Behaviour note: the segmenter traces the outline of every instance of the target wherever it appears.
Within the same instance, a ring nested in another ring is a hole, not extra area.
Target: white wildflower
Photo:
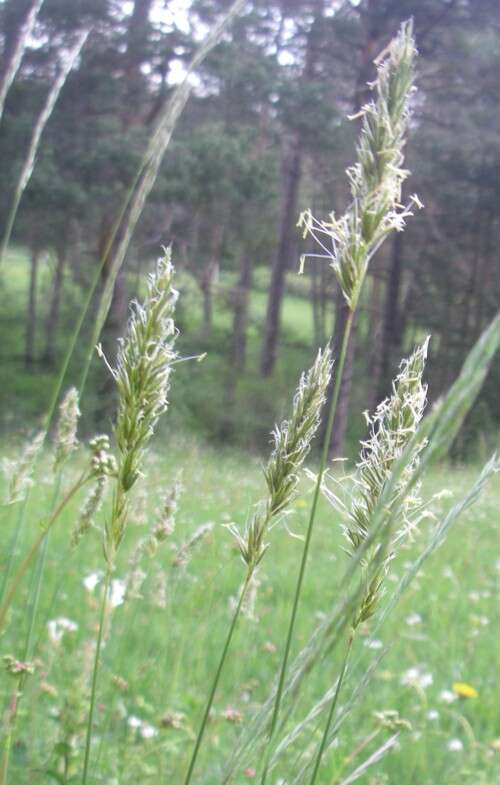
[[[83,584],[86,590],[90,593],[92,593],[103,578],[103,574],[100,570],[89,574],[83,580]]]
[[[111,608],[115,608],[123,604],[125,597],[127,586],[126,581],[119,579],[113,579],[111,583],[108,596],[108,600]]]
[[[383,648],[383,643],[381,640],[377,639],[372,639],[365,642],[365,646],[370,649],[375,650],[379,650]]]
[[[433,677],[431,673],[425,672],[419,667],[417,666],[408,669],[401,678],[401,685],[408,686],[423,690],[433,684]]]
[[[445,689],[440,692],[439,696],[439,700],[444,703],[449,704],[454,702],[459,697],[455,693],[450,690]]]
[[[447,746],[448,750],[454,752],[458,752],[462,751],[464,747],[463,742],[459,739],[458,738],[454,738],[449,741]]]
[[[58,644],[61,640],[65,632],[76,632],[78,629],[78,624],[70,619],[63,617],[59,617],[49,621],[47,625],[48,629],[48,634],[50,641],[54,644]]]

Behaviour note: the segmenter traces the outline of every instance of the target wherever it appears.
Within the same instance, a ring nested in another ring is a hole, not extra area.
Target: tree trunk
[[[329,452],[330,457],[341,457],[343,452],[348,423],[349,405],[354,363],[355,341],[355,322],[351,331],[351,336],[346,354],[342,381],[340,389]],[[340,355],[340,349],[349,313],[349,309],[342,292],[339,287],[336,296],[335,325],[333,347],[333,356],[337,362]],[[328,395],[328,402],[330,402],[333,391],[333,386],[335,378],[335,367]]]
[[[273,372],[276,361],[283,296],[285,287],[286,271],[290,264],[293,239],[292,233],[296,220],[298,195],[301,176],[304,145],[303,131],[297,130],[293,136],[284,163],[283,196],[278,248],[272,269],[270,287],[268,297],[265,328],[261,353],[260,371],[263,377],[269,377]],[[323,21],[324,0],[316,0],[313,20],[307,36],[306,54],[302,80],[306,85],[314,78]]]
[[[250,295],[253,278],[253,255],[246,246],[242,254],[239,280],[232,293],[234,306],[233,329],[230,347],[226,381],[224,387],[224,404],[219,432],[219,436],[223,441],[231,437],[233,429],[233,417],[236,400],[236,393],[239,376],[243,372],[246,363],[247,325]]]
[[[38,275],[39,249],[32,249],[30,270],[29,291],[26,324],[26,331],[25,354],[24,360],[26,369],[30,369],[34,361],[34,345],[36,329],[37,281]]]
[[[124,127],[128,128],[133,125],[143,124],[147,113],[144,106],[145,82],[141,69],[141,64],[148,59],[148,49],[149,35],[151,29],[149,19],[152,6],[152,0],[134,0],[133,10],[130,16],[127,34],[127,49],[125,55],[125,76],[126,91],[124,105]]]
[[[377,387],[377,400],[381,400],[390,392],[394,366],[394,357],[400,355],[403,340],[400,313],[400,293],[402,280],[403,260],[403,232],[397,232],[394,236],[392,244],[392,253],[388,273],[382,337],[380,348],[380,370]]]
[[[230,365],[235,371],[239,373],[245,368],[246,360],[246,339],[248,314],[250,294],[253,278],[253,254],[246,248],[243,252],[241,260],[240,274],[238,283],[233,292],[234,304],[233,329],[230,354]]]
[[[52,296],[50,302],[49,309],[46,321],[45,334],[45,349],[43,357],[43,362],[47,365],[53,365],[55,357],[55,339],[59,322],[61,298],[62,294],[64,275],[64,270],[66,263],[66,249],[58,248],[56,251],[57,261],[52,284]]]
[[[223,224],[216,224],[213,228],[210,256],[203,270],[200,285],[203,297],[203,326],[205,335],[209,336],[212,330],[213,320],[213,288],[218,276],[224,229]]]
[[[287,162],[285,166],[284,191],[278,250],[272,269],[270,286],[268,296],[265,329],[262,349],[260,370],[263,377],[267,377],[272,374],[276,360],[282,304],[285,286],[286,272],[290,263],[292,239],[291,232],[296,218],[298,193],[302,164],[302,140],[300,135],[296,134],[292,142]]]

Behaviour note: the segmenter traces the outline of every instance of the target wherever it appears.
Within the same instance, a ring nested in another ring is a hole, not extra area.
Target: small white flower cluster
[[[413,687],[419,690],[423,690],[433,684],[433,677],[431,673],[425,671],[419,665],[408,669],[401,677],[401,685]]]
[[[129,728],[133,731],[138,733],[144,740],[148,740],[154,738],[158,735],[158,730],[150,724],[145,721],[134,715],[130,715],[127,719],[127,723]]]
[[[126,581],[119,579],[113,579],[110,584],[108,595],[108,605],[112,608],[116,608],[124,603],[127,587]],[[104,576],[101,571],[97,571],[86,576],[83,581],[84,588],[90,593],[93,593],[97,586],[102,581]]]
[[[47,623],[49,640],[55,645],[59,644],[62,639],[64,634],[68,632],[71,633],[78,631],[78,624],[75,622],[65,617],[59,617],[50,621]]]

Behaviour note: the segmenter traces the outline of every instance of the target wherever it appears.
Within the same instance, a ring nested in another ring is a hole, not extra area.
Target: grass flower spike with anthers
[[[343,508],[349,519],[344,529],[349,544],[349,552],[353,557],[362,545],[368,545],[361,560],[362,577],[359,599],[350,622],[350,631],[335,690],[331,701],[323,734],[315,759],[309,785],[314,785],[327,744],[333,719],[348,663],[355,634],[360,624],[368,620],[375,612],[396,542],[402,537],[420,506],[416,492],[408,492],[408,485],[418,464],[419,456],[426,443],[424,439],[418,442],[408,460],[404,471],[391,496],[385,502],[382,523],[377,529],[378,535],[370,545],[368,539],[394,465],[412,440],[422,418],[426,402],[427,387],[422,382],[429,338],[400,366],[400,371],[394,383],[392,396],[378,406],[373,417],[368,417],[370,436],[363,446],[350,496],[354,498],[349,508]],[[388,530],[395,517],[403,523],[395,536]],[[342,505],[337,496],[323,488],[326,496],[337,508]]]
[[[405,138],[410,114],[409,107],[413,84],[413,67],[416,51],[412,35],[412,24],[407,23],[377,62],[377,77],[374,83],[376,98],[361,109],[362,129],[357,149],[357,161],[347,172],[350,182],[353,201],[344,215],[339,218],[332,213],[329,221],[316,220],[309,209],[301,214],[298,225],[302,227],[304,237],[310,234],[322,248],[322,253],[302,256],[301,264],[309,256],[329,259],[350,310],[355,311],[370,259],[386,236],[394,230],[401,231],[404,227],[404,218],[411,214],[408,206],[400,205],[402,184],[409,173],[403,168]],[[413,196],[410,203],[421,206],[418,198]]]
[[[377,61],[377,77],[373,85],[376,99],[361,108],[362,128],[357,150],[357,161],[347,172],[351,186],[352,200],[343,216],[338,218],[332,213],[328,222],[315,219],[309,209],[299,217],[298,226],[302,227],[304,238],[311,235],[320,247],[320,253],[302,255],[300,269],[308,257],[328,259],[342,291],[347,307],[347,311],[336,361],[336,374],[327,416],[319,469],[313,495],[310,514],[282,662],[260,782],[266,784],[272,745],[280,710],[284,684],[306,568],[322,480],[327,462],[354,317],[370,260],[387,236],[393,231],[404,229],[404,218],[411,213],[409,208],[400,205],[402,184],[408,173],[403,167],[405,138],[408,126],[410,97],[413,90],[413,67],[416,51],[412,33],[412,23],[402,25],[400,32]],[[421,204],[413,197],[412,203]]]
[[[426,405],[427,386],[421,382],[425,366],[429,338],[407,359],[402,361],[399,373],[394,383],[392,396],[380,403],[373,417],[368,418],[371,432],[368,440],[364,443],[354,482],[353,499],[345,531],[352,555],[368,537],[371,523],[394,464],[398,460],[416,432]],[[387,516],[394,520],[395,514],[400,522],[399,530],[388,544],[389,551],[380,568],[371,579],[355,622],[355,627],[373,614],[383,578],[392,554],[392,546],[413,525],[412,518],[421,507],[416,490],[408,494],[407,487],[417,465],[420,453],[426,444],[424,440],[416,445],[403,474],[386,506]],[[367,568],[370,556],[365,554],[362,564]],[[378,546],[374,544],[369,551],[376,553]]]
[[[106,527],[105,540],[105,551],[108,562],[112,563],[124,533],[127,515],[126,495],[140,475],[140,468],[145,449],[153,433],[159,417],[167,409],[167,396],[172,365],[176,357],[174,346],[176,335],[173,319],[173,315],[178,294],[172,285],[173,269],[170,259],[170,251],[166,250],[165,255],[158,261],[155,273],[149,277],[147,294],[143,304],[133,303],[126,336],[120,343],[116,368],[111,370],[119,393],[118,413],[115,428],[115,433],[119,454],[117,484],[110,521]]]
[[[322,407],[324,403],[332,369],[331,353],[328,347],[319,351],[314,364],[301,378],[294,399],[291,418],[275,428],[273,435],[274,448],[264,472],[269,495],[265,502],[261,503],[249,522],[243,536],[233,527],[232,531],[236,538],[243,558],[248,567],[253,570],[261,560],[267,548],[265,537],[272,519],[284,512],[294,498],[299,480],[298,472],[309,452],[312,440],[320,424]]]

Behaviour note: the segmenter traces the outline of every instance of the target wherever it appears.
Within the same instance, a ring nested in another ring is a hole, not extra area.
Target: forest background
[[[271,424],[280,418],[299,372],[343,323],[342,300],[326,260],[307,260],[302,277],[297,274],[300,255],[312,250],[296,227],[299,211],[310,207],[317,216],[343,211],[350,198],[344,172],[353,159],[359,124],[352,118],[367,99],[374,61],[403,20],[413,16],[419,53],[418,91],[407,154],[408,194],[416,192],[426,207],[373,259],[359,312],[339,404],[331,454],[352,455],[365,426],[359,412],[372,408],[387,393],[401,357],[429,332],[432,337],[427,377],[433,401],[452,383],[466,354],[497,309],[500,298],[500,4],[494,0],[259,0],[249,3],[194,75],[193,93],[179,121],[117,280],[102,340],[107,357],[113,359],[117,336],[123,334],[129,299],[137,295],[162,246],[172,244],[180,298],[177,319],[183,356],[206,354],[202,362],[185,362],[177,366],[165,430],[184,434],[193,431],[214,442],[232,443],[255,451],[267,446]],[[123,202],[131,186],[161,107],[175,88],[205,31],[228,4],[209,0],[44,0],[6,104],[0,130],[0,229],[4,240],[15,189],[35,124],[78,36],[89,32],[44,129],[33,170],[1,261],[0,426],[4,432],[33,429],[46,413],[74,326],[97,272],[101,291],[110,270],[99,267]],[[492,445],[500,422],[500,367],[496,364],[454,449],[458,458],[478,458]],[[94,362],[86,390],[84,431],[109,426],[112,408],[110,386],[102,362]],[[4,74],[33,0],[6,0],[1,5]],[[65,386],[77,381],[89,350],[96,310],[91,307],[66,375]]]

